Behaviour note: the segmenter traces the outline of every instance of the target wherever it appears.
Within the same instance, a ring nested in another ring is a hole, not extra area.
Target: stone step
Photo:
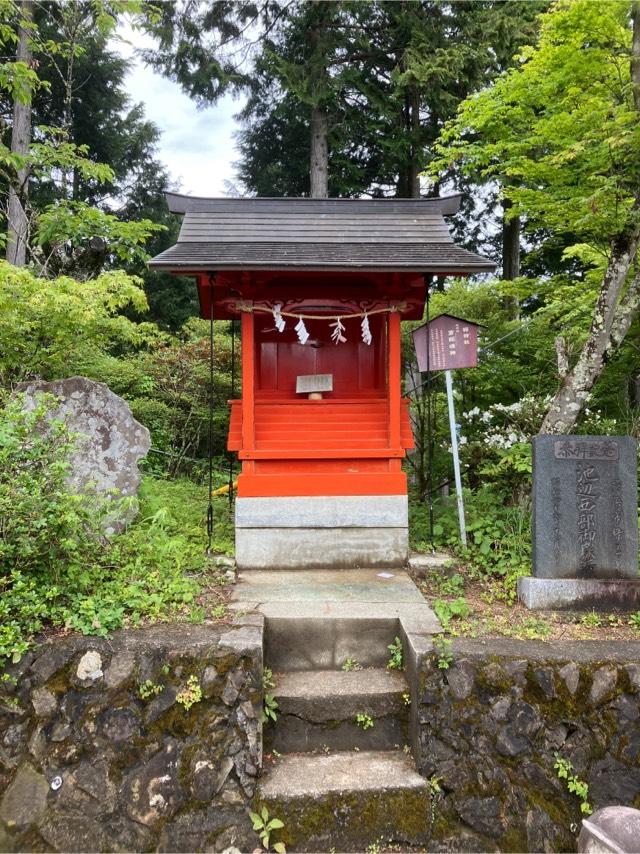
[[[426,781],[416,772],[411,757],[401,752],[359,752],[351,751],[325,756],[294,754],[281,757],[274,765],[265,769],[258,791],[259,807],[266,806],[271,817],[276,817],[284,821],[284,828],[274,833],[272,841],[283,841],[289,850],[323,852],[333,851],[363,852],[371,845],[408,844],[421,845],[426,842],[429,832],[430,800]]]
[[[363,669],[356,671],[297,671],[274,675],[275,687],[273,691],[279,705],[277,722],[269,724],[264,731],[266,751],[275,749],[279,753],[307,752],[323,750],[389,750],[398,749],[408,742],[409,688],[402,673],[380,669]],[[359,714],[369,716],[373,725],[368,725],[368,721],[356,721]]]

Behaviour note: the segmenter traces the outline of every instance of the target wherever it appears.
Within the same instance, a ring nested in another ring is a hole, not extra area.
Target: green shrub
[[[19,660],[37,632],[47,623],[79,630],[86,634],[104,635],[124,625],[137,625],[145,621],[190,616],[202,583],[208,582],[204,554],[206,539],[206,487],[184,480],[175,482],[144,477],[139,494],[140,512],[136,521],[121,535],[106,539],[102,534],[99,515],[112,509],[112,504],[97,505],[96,499],[72,493],[67,485],[68,455],[75,441],[61,422],[43,422],[50,401],[43,397],[33,412],[24,412],[19,399],[10,403],[0,414],[0,663]],[[233,528],[227,499],[216,499],[213,548],[226,553],[233,549]]]
[[[8,404],[0,415],[0,574],[5,577],[15,570],[47,582],[58,582],[62,576],[98,559],[104,547],[100,523],[102,514],[108,509],[95,500],[72,492],[66,483],[69,470],[68,459],[78,437],[70,434],[62,421],[47,421],[47,411],[57,402],[53,396],[40,395],[33,411],[25,411],[23,398],[19,396]]]

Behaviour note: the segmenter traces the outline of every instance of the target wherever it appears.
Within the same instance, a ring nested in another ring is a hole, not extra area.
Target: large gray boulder
[[[53,382],[37,381],[21,384],[17,389],[24,394],[25,409],[34,410],[38,395],[44,393],[54,395],[60,402],[50,410],[50,418],[63,420],[71,432],[82,434],[71,457],[70,483],[76,491],[93,493],[103,497],[124,498],[135,497],[140,483],[139,460],[146,455],[150,447],[150,432],[135,419],[127,402],[111,391],[106,384],[77,376]],[[129,502],[110,515],[105,519],[105,534],[120,533],[137,512],[135,502]]]

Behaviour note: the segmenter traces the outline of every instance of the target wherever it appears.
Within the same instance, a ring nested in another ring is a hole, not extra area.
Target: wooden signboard
[[[419,371],[437,371],[476,367],[477,361],[478,324],[447,314],[443,314],[414,330],[413,337]]]

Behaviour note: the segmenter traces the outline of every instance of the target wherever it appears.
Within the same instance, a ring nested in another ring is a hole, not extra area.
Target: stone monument
[[[578,436],[544,435],[533,438],[533,577],[518,579],[518,596],[525,606],[532,609],[583,608],[602,610],[623,609],[640,610],[640,582],[638,568],[637,454],[636,440],[628,436]]]
[[[38,394],[52,394],[60,402],[50,410],[49,418],[63,420],[70,431],[81,435],[70,460],[71,471],[68,482],[79,492],[91,491],[103,497],[124,498],[136,496],[140,481],[138,462],[150,449],[150,434],[146,427],[135,420],[127,403],[104,384],[76,376],[53,382],[37,381],[19,384],[18,389],[24,396],[26,410],[35,409]],[[105,518],[105,534],[120,533],[136,514],[137,509],[134,502],[126,507],[120,506]]]

